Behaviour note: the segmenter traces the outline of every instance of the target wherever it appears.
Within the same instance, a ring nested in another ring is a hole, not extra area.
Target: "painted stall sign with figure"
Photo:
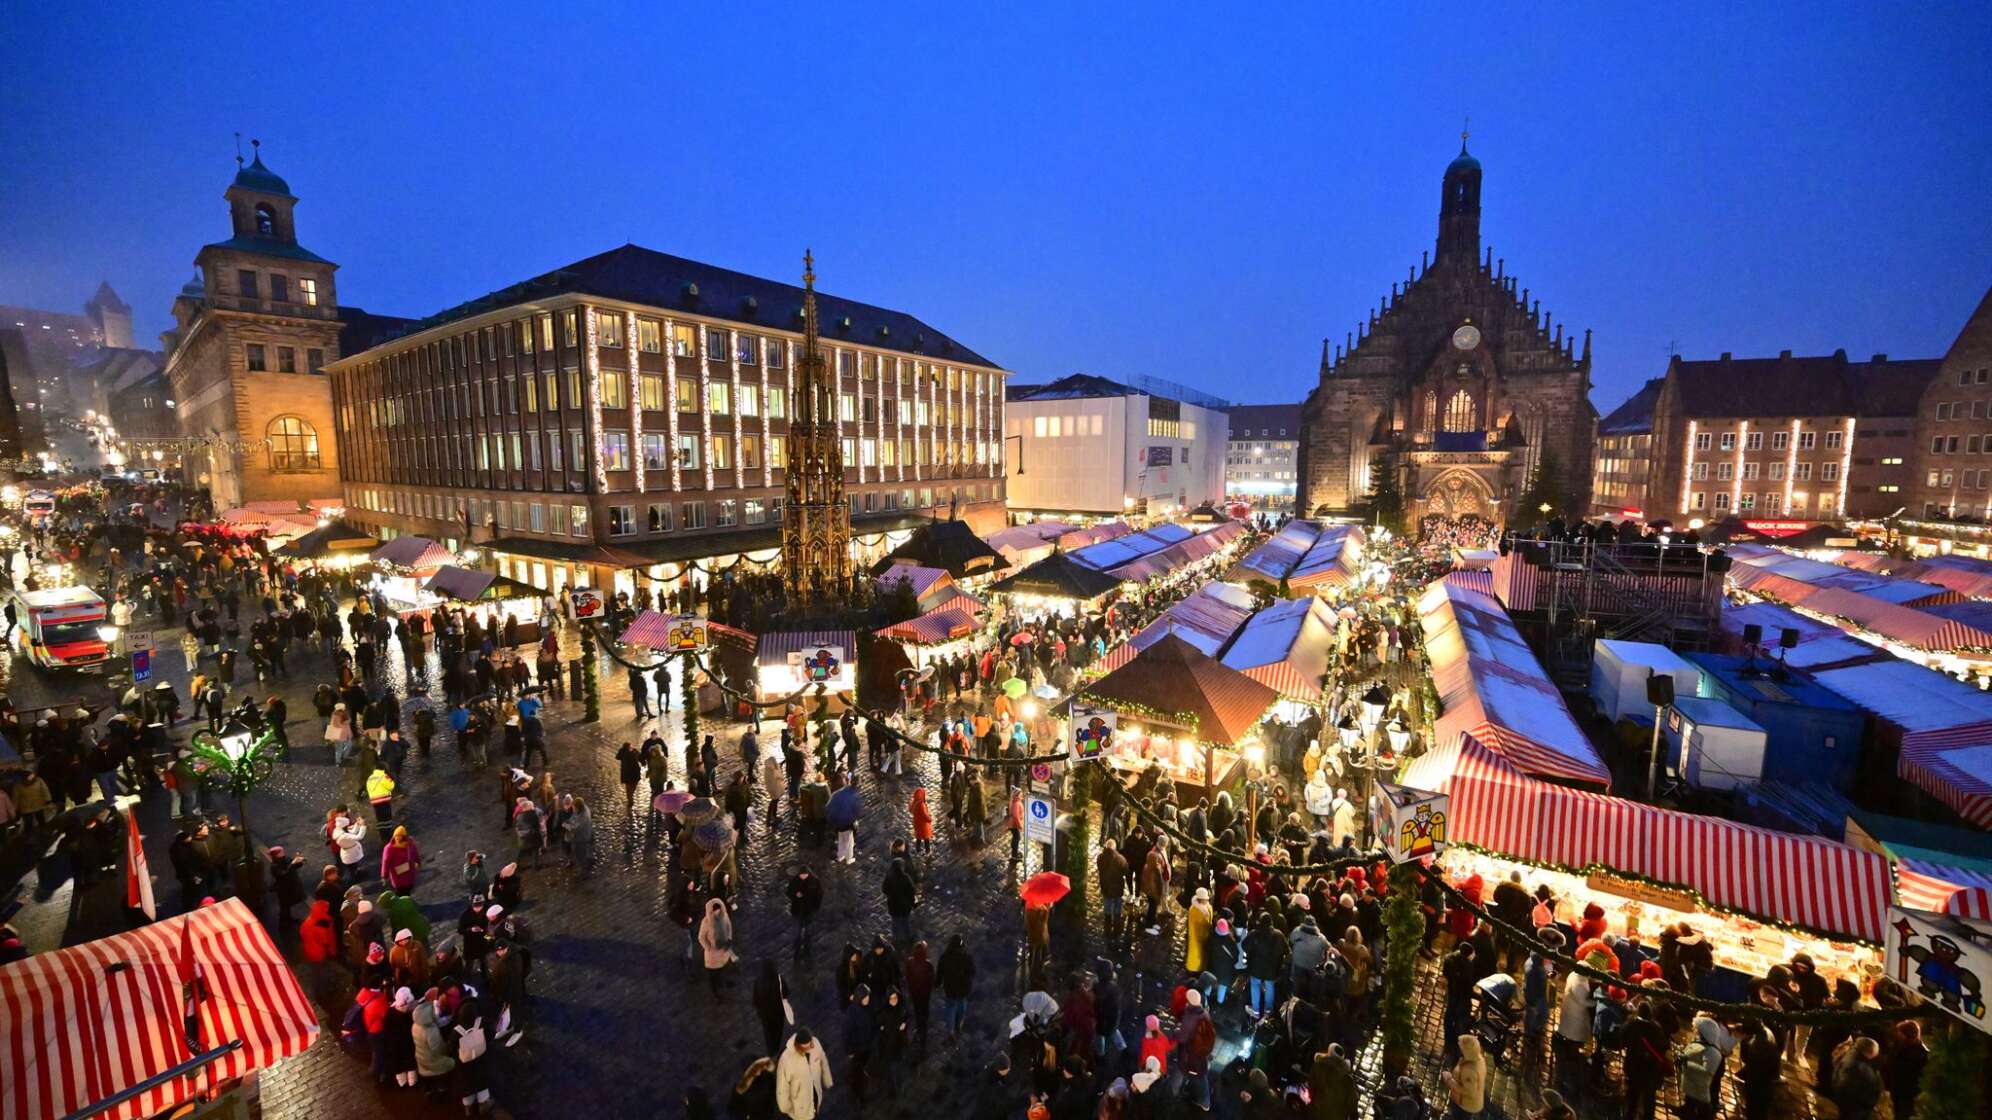
[[[591,588],[576,588],[571,591],[572,609],[577,620],[596,620],[604,617],[605,596],[603,590]]]
[[[1110,710],[1075,704],[1072,709],[1069,724],[1071,738],[1069,746],[1070,758],[1076,762],[1103,757],[1111,749],[1117,728],[1118,713]]]
[[[1951,915],[1891,907],[1885,966],[1886,973],[1978,1030],[1992,1034],[1992,1023],[1987,1020],[1986,983],[1992,976],[1992,925]]]
[[[834,690],[847,690],[853,686],[854,682],[848,666],[846,651],[842,646],[816,646],[804,651],[791,652],[786,656],[798,686],[824,685]]]
[[[1450,798],[1448,794],[1417,789],[1378,780],[1370,804],[1370,821],[1373,835],[1382,843],[1396,864],[1441,855],[1447,846],[1449,806]]]
[[[667,649],[674,653],[702,653],[708,645],[708,632],[706,619],[696,614],[676,615],[667,633]]]

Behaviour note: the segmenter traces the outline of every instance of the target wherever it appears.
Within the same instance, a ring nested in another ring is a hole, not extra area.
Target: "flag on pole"
[[[127,908],[141,911],[148,921],[157,920],[156,904],[142,837],[135,816],[135,807],[128,807],[126,817],[127,845]]]
[[[200,1007],[206,996],[206,980],[203,967],[195,955],[192,943],[192,928],[194,923],[191,915],[185,915],[180,918],[181,928],[180,948],[176,968],[182,989],[185,1040],[190,1054],[197,1055],[203,1052],[200,1035]]]

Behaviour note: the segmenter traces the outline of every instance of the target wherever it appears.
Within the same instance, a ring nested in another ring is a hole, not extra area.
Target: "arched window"
[[[1436,392],[1428,389],[1424,395],[1424,405],[1422,418],[1421,431],[1430,432],[1436,429],[1439,421]]]
[[[269,204],[260,203],[255,206],[255,222],[257,234],[264,236],[275,236],[275,218],[273,209]]]
[[[1446,432],[1470,432],[1479,428],[1475,403],[1471,394],[1463,388],[1455,392],[1447,402],[1444,415],[1442,430]]]
[[[269,447],[270,469],[274,471],[298,471],[319,469],[321,465],[318,437],[314,427],[300,418],[293,416],[283,416],[272,421],[266,431],[266,441]]]

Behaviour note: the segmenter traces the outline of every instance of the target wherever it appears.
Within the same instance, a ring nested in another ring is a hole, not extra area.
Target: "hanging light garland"
[[[631,414],[629,451],[633,472],[635,490],[640,493],[646,490],[646,466],[643,453],[643,404],[641,393],[639,326],[636,314],[632,311],[627,313],[625,339],[629,365],[628,402]]]
[[[607,492],[606,462],[601,402],[601,374],[599,360],[598,311],[593,307],[587,307],[585,314],[585,363],[588,391],[588,411],[593,433],[593,475],[597,494]]]

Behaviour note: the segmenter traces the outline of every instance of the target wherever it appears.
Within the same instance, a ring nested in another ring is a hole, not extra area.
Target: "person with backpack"
[[[1633,1004],[1630,1015],[1618,1032],[1624,1049],[1623,1064],[1626,1120],[1652,1120],[1659,1090],[1673,1070],[1667,1049],[1667,1039],[1644,999]]]
[[[1681,1120],[1713,1120],[1717,1108],[1716,1079],[1722,1064],[1722,1054],[1708,1036],[1714,1032],[1702,1030],[1704,1024],[1719,1031],[1721,1027],[1712,1019],[1697,1017],[1697,1033],[1675,1051],[1675,1062],[1682,1101],[1677,1113]]]
[[[466,1116],[473,1116],[488,1109],[490,1100],[489,1075],[485,1063],[488,1052],[488,1038],[475,997],[467,997],[457,1008],[452,1029],[456,1044],[456,1073],[459,1098]]]
[[[1185,992],[1185,1010],[1179,1021],[1175,1040],[1179,1055],[1177,1096],[1193,1085],[1199,1107],[1206,1112],[1210,1112],[1212,1095],[1209,1072],[1209,1061],[1217,1041],[1217,1033],[1213,1022],[1203,1006],[1200,993],[1192,987]]]

